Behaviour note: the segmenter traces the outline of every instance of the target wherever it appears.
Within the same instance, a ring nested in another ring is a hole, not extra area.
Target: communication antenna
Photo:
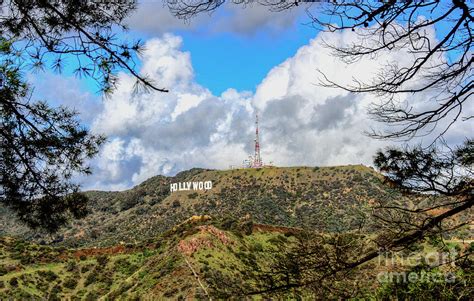
[[[263,165],[263,164],[260,152],[259,132],[258,117],[258,112],[256,115],[256,127],[255,146],[255,151],[254,158],[252,166],[254,168],[262,167]]]

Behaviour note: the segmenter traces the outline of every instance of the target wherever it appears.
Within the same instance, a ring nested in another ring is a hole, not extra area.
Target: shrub
[[[256,252],[262,252],[263,250],[263,246],[260,242],[256,242],[252,245],[251,250],[251,251]]]
[[[97,279],[98,275],[96,270],[92,270],[94,271],[91,271],[89,275],[87,277],[84,283],[84,286],[88,286],[93,283],[97,281]]]
[[[10,286],[15,287],[19,286],[18,285],[18,281],[16,277],[12,277],[9,281]]]
[[[85,300],[88,301],[94,301],[98,300],[99,296],[96,291],[91,291],[85,296]]]
[[[64,282],[64,287],[65,287],[72,290],[73,289],[77,286],[78,282],[76,279],[72,278],[67,278]]]
[[[120,258],[114,262],[114,270],[118,271],[123,274],[128,275],[133,273],[132,265],[133,267],[133,265],[124,258]]]
[[[6,270],[5,266],[1,265],[0,268],[0,276],[2,276],[8,273],[7,268]]]
[[[48,282],[52,282],[56,280],[59,277],[52,271],[38,271],[38,275],[46,281]]]
[[[77,268],[77,265],[75,261],[71,260],[67,262],[65,267],[66,269],[66,271],[71,272]]]
[[[90,265],[86,265],[81,268],[81,273],[87,273],[90,269]]]
[[[96,258],[97,262],[100,266],[106,266],[109,260],[108,256],[106,255],[101,255]]]

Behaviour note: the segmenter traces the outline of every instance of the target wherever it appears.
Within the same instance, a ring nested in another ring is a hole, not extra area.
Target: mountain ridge
[[[368,232],[372,226],[369,215],[375,203],[382,201],[386,202],[413,203],[413,200],[384,182],[383,176],[372,168],[361,165],[348,165],[328,167],[271,167],[255,169],[212,170],[195,168],[181,172],[172,177],[157,175],[128,190],[118,192],[90,191],[84,192],[90,199],[90,214],[82,220],[74,221],[49,240],[46,236],[40,233],[34,233],[8,220],[7,214],[0,214],[1,223],[7,225],[0,234],[17,235],[24,238],[48,242],[53,241],[76,247],[84,245],[106,246],[121,242],[132,243],[150,238],[171,228],[194,215],[208,215],[218,218],[240,219],[246,217],[258,223],[291,227],[301,227],[324,232],[345,231],[356,228],[366,227]],[[211,190],[170,192],[170,183],[187,181],[212,181],[213,185]]]

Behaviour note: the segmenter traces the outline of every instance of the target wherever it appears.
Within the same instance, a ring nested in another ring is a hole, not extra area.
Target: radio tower
[[[255,147],[255,152],[252,164],[253,169],[254,168],[258,168],[263,166],[263,164],[260,153],[259,135],[258,118],[258,114],[256,114],[256,128]]]

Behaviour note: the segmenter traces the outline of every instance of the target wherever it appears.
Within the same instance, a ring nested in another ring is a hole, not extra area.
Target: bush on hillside
[[[72,278],[67,278],[64,282],[64,287],[72,290],[75,289],[78,283],[79,282],[75,279],[71,277]]]

